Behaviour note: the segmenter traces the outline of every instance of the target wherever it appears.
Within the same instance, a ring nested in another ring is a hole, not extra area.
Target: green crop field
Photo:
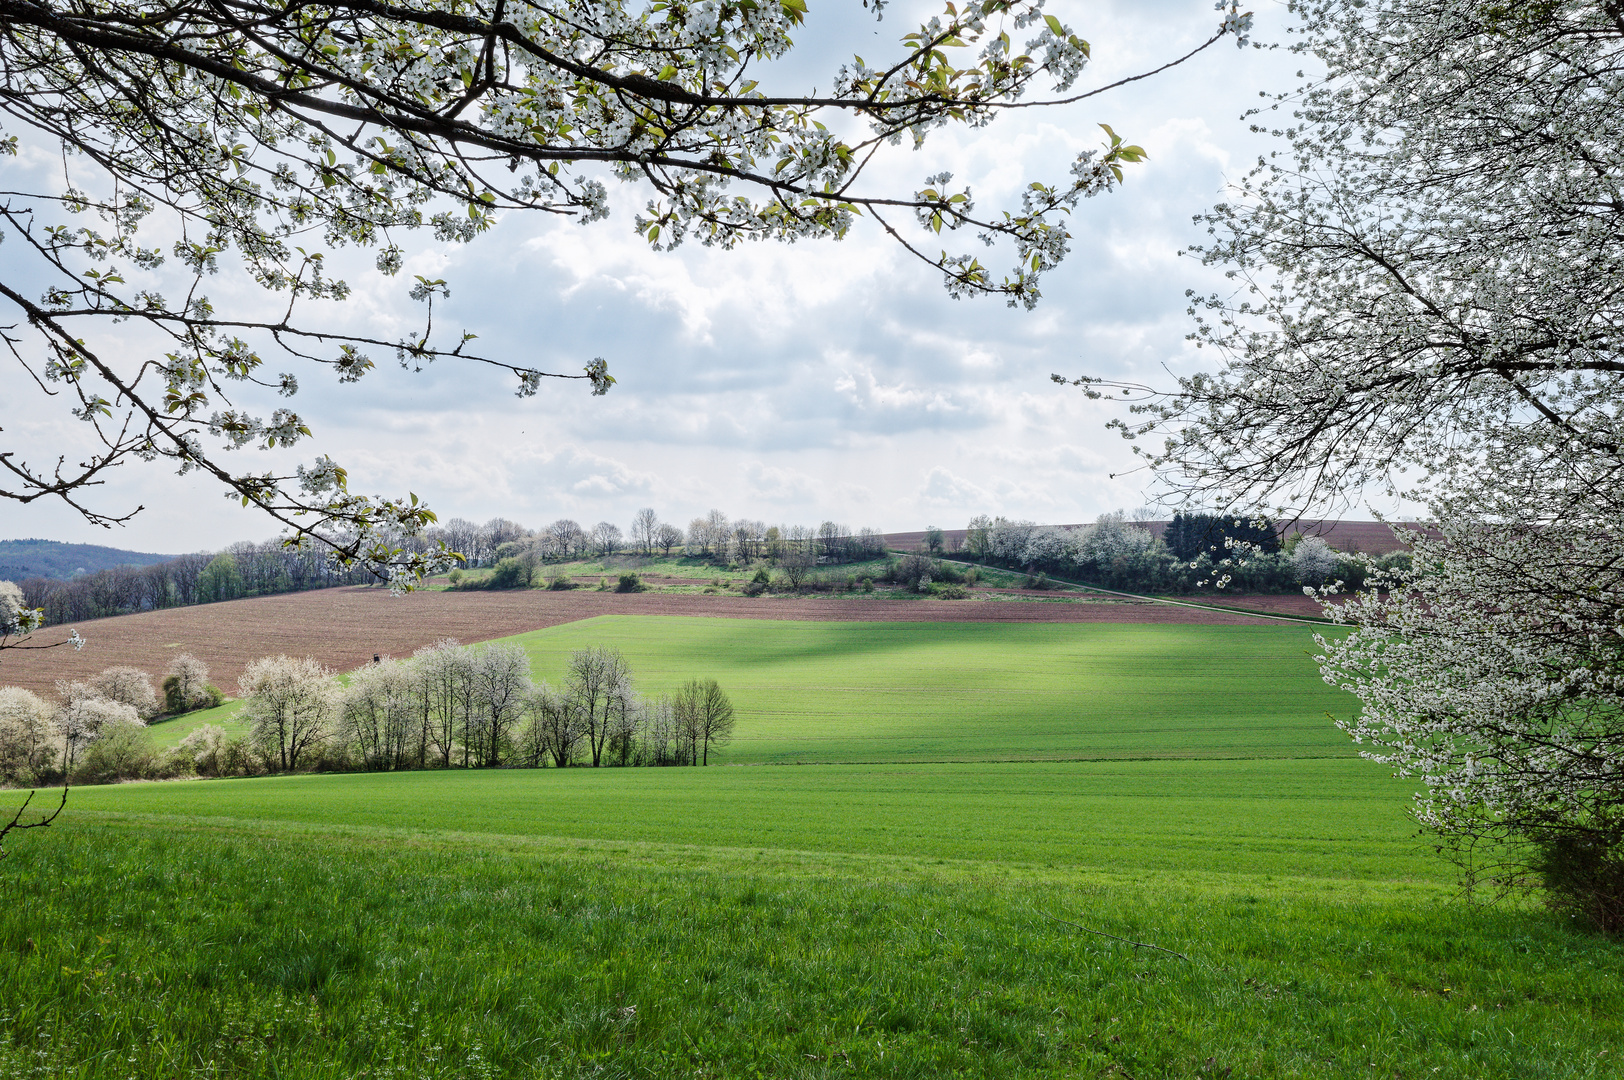
[[[1348,715],[1353,699],[1321,682],[1312,657],[1313,635],[1303,626],[1211,627],[1109,624],[883,623],[788,622],[610,616],[555,627],[514,638],[528,649],[538,678],[561,679],[570,650],[593,643],[621,648],[644,691],[670,691],[689,677],[714,677],[729,691],[740,713],[737,738],[720,759],[725,762],[823,762],[1048,759],[1110,757],[1350,756],[1347,742],[1326,719],[1328,711]]]
[[[1170,870],[1364,880],[1448,880],[1448,869],[1421,854],[1403,815],[1406,789],[1366,762],[1240,760],[678,769],[464,771],[298,777],[84,788],[74,796],[76,810],[333,826],[346,825],[509,836],[589,839],[781,851],[924,857],[1012,866],[1114,871]]]
[[[0,1077],[20,1077],[1130,1077],[1600,1078],[1624,1075],[1624,948],[1562,923],[1524,898],[1469,904],[1404,813],[1411,786],[1352,754],[1324,716],[1348,704],[1317,679],[1305,628],[852,624],[608,618],[521,636],[541,677],[556,678],[569,649],[589,642],[623,647],[647,692],[714,675],[731,691],[742,713],[729,767],[322,775],[78,789],[54,828],[13,837],[0,880]]]

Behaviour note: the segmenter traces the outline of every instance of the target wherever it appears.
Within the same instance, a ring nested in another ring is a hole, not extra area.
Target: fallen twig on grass
[[[1139,942],[1086,927],[1080,924],[1056,917],[1040,911],[1036,913],[1052,921],[1076,928],[1090,934],[1129,944],[1137,948],[1146,948],[1170,954],[1188,962],[1194,962],[1188,955],[1151,943]]]

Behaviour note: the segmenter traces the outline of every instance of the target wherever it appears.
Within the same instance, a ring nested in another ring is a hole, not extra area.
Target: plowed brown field
[[[394,598],[382,589],[352,587],[248,599],[115,617],[76,624],[88,643],[84,649],[8,650],[0,661],[0,682],[49,694],[59,678],[83,678],[111,665],[128,664],[160,676],[177,653],[188,652],[210,664],[213,682],[232,694],[242,668],[253,659],[279,653],[312,657],[338,670],[352,669],[379,654],[403,656],[444,636],[470,643],[607,614],[847,621],[1117,622],[1248,625],[1255,621],[1245,616],[1143,602],[1097,600],[949,601],[862,596],[745,598],[741,596],[529,591],[505,592],[421,592]],[[36,636],[45,642],[60,636],[67,628],[58,626]]]

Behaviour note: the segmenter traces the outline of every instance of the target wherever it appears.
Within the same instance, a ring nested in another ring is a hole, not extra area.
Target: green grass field
[[[244,702],[234,698],[217,707],[164,718],[149,724],[155,746],[162,748],[173,747],[193,731],[206,724],[212,724],[224,728],[230,736],[236,737],[247,734],[248,724],[238,718]]]
[[[1421,854],[1404,817],[1405,789],[1365,761],[1238,761],[1031,763],[630,770],[535,770],[303,776],[250,782],[233,780],[80,789],[73,799],[76,810],[332,826],[344,825],[521,837],[576,838],[741,849],[929,858],[1038,869],[1095,870],[1124,873],[1147,870],[1359,880],[1448,880],[1448,868]]]
[[[1318,680],[1311,633],[1301,626],[1209,627],[1109,624],[835,623],[612,616],[568,624],[513,638],[528,649],[537,677],[559,681],[571,650],[590,644],[614,645],[626,654],[641,689],[669,692],[691,677],[714,677],[729,691],[741,715],[735,743],[718,758],[725,762],[824,762],[1196,757],[1350,756],[1348,742],[1327,722],[1326,713],[1348,714],[1353,699]]]
[[[0,1077],[1128,1077],[1613,1077],[1624,1075],[1624,946],[1599,940],[1516,897],[1491,907],[1467,903],[1405,815],[1409,786],[1350,753],[1323,713],[1347,706],[1316,677],[1307,629],[786,623],[610,618],[522,636],[540,675],[555,678],[569,649],[586,642],[622,646],[648,691],[700,674],[719,678],[741,706],[740,737],[725,760],[825,762],[698,769],[558,770],[309,776],[78,789],[58,826],[13,839],[0,884]]]
[[[731,695],[740,715],[735,741],[713,758],[723,763],[1039,760],[1090,758],[1237,757],[1352,757],[1353,751],[1326,714],[1348,715],[1353,699],[1318,680],[1311,631],[1301,626],[1209,627],[1115,624],[849,623],[607,615],[508,638],[527,648],[536,678],[560,682],[572,649],[607,644],[623,650],[644,693],[670,692],[691,677],[715,677]],[[168,720],[152,727],[159,745],[173,745],[204,722],[241,733],[237,701]]]

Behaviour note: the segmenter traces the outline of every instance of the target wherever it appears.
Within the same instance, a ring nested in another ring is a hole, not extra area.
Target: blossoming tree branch
[[[754,77],[792,48],[791,31],[808,16],[803,0],[651,3],[428,0],[407,5],[364,0],[0,0],[0,106],[17,123],[2,149],[60,144],[64,164],[61,190],[0,193],[0,238],[11,243],[0,293],[20,316],[3,334],[10,354],[42,392],[65,398],[95,437],[79,459],[41,466],[13,444],[0,449],[6,500],[63,499],[94,523],[123,521],[141,508],[101,509],[88,492],[132,456],[208,473],[233,496],[282,522],[292,543],[317,543],[404,586],[453,554],[405,552],[398,542],[435,519],[418,499],[353,495],[343,468],[323,455],[286,476],[234,468],[226,450],[301,444],[312,432],[294,409],[253,406],[267,392],[294,397],[301,366],[352,383],[389,353],[408,368],[447,358],[508,369],[526,396],[550,379],[581,380],[600,395],[614,382],[601,358],[575,371],[545,371],[518,357],[481,353],[471,332],[444,333],[431,318],[447,282],[418,277],[406,287],[424,305],[421,329],[393,340],[339,332],[309,316],[313,302],[345,300],[352,287],[326,268],[323,248],[371,247],[380,273],[399,273],[409,237],[426,229],[437,243],[470,242],[506,211],[531,210],[592,222],[608,215],[606,178],[644,185],[651,196],[634,226],[654,247],[842,237],[865,218],[942,274],[954,295],[987,293],[1032,306],[1044,273],[1067,255],[1066,215],[1083,199],[1111,190],[1144,152],[1109,131],[1102,147],[1079,154],[1064,180],[1030,182],[1017,206],[986,212],[945,173],[910,191],[879,191],[864,181],[877,157],[947,126],[982,127],[1006,109],[1077,102],[1111,87],[1073,90],[1089,59],[1089,45],[1038,0],[955,2],[902,37],[898,53],[877,66],[854,57],[822,97],[785,94]],[[228,258],[277,300],[273,314],[215,303],[203,287]],[[112,347],[104,327],[133,321],[159,337],[160,348],[134,357]],[[964,230],[1010,255],[1005,273],[939,241]],[[1227,2],[1203,50],[1228,35],[1244,43],[1251,16]],[[156,279],[184,271],[185,291],[162,293]],[[142,225],[179,239],[147,242]]]

